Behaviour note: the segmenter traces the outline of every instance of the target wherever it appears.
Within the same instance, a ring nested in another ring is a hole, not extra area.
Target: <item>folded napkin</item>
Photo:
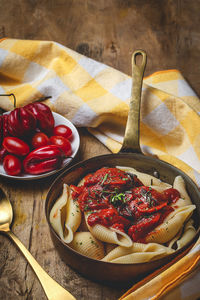
[[[78,127],[87,127],[90,132],[113,152],[118,152],[122,144],[129,107],[129,103],[131,92],[132,78],[104,64],[97,62],[55,42],[8,39],[2,39],[0,45],[0,94],[7,94],[14,93],[17,100],[17,106],[22,106],[34,101],[43,96],[52,96],[44,102],[50,106],[52,110],[61,114],[70,120]],[[155,73],[144,79],[142,94],[141,113],[141,131],[140,142],[143,153],[147,155],[153,155],[174,165],[181,169],[191,177],[200,188],[200,103],[197,96],[184,79],[178,70],[169,70]],[[175,264],[163,273],[145,283],[142,288],[142,295],[146,295],[143,291],[152,290],[151,296],[147,295],[145,299],[157,299],[164,293],[177,286],[180,291],[180,285],[185,276],[181,273],[183,269]],[[194,261],[197,266],[196,257],[200,256],[199,240],[192,251],[179,261],[185,266],[185,261]],[[5,110],[13,109],[13,97],[0,97],[0,107]],[[200,278],[193,277],[182,283],[184,292],[192,279],[198,288],[197,280]],[[126,299],[144,299],[134,295],[135,286]],[[170,299],[194,299],[184,297],[186,293],[182,292],[178,296]],[[169,274],[178,274],[178,280],[173,276],[169,282]],[[157,291],[151,287],[159,287]],[[197,292],[193,288],[190,293]]]
[[[176,258],[166,266],[150,275],[143,280],[136,284],[122,296],[119,300],[154,300],[158,299],[167,300],[195,300],[200,299],[200,290],[199,286],[200,280],[200,238],[188,253],[181,254],[181,260],[180,257]],[[187,254],[184,257],[183,254]]]

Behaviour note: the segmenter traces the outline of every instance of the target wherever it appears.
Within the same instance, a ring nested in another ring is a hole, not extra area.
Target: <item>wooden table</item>
[[[148,63],[145,75],[164,69],[179,69],[195,90],[200,95],[200,66],[199,62],[200,42],[199,28],[200,23],[199,16],[200,0],[148,0],[75,0],[32,1],[28,0],[15,1],[0,0],[0,38],[7,37],[26,39],[53,40],[79,52],[115,68],[130,75],[131,71],[130,61],[133,50],[140,48],[146,50],[148,55]],[[46,221],[44,211],[45,197],[49,187],[54,178],[49,178],[36,182],[16,182],[0,177],[0,184],[7,193],[13,205],[15,216],[12,229],[41,265],[52,277],[71,292],[77,299],[96,300],[114,300],[123,294],[124,290],[116,288],[107,287],[87,280],[72,270],[62,262],[53,246]],[[4,236],[0,234],[0,300],[47,299],[35,275],[17,248]],[[87,133],[86,129],[80,129],[81,140],[80,159],[84,159],[109,152],[103,145]]]

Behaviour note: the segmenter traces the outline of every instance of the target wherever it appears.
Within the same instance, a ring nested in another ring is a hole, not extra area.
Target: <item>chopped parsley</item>
[[[106,174],[103,179],[101,183],[102,186],[103,184],[107,179],[108,177],[108,174]]]
[[[117,193],[114,195],[112,195],[110,200],[113,205],[116,206],[114,205],[119,205],[120,203],[124,203],[126,202],[125,197],[126,196],[125,193],[121,193],[117,194]]]

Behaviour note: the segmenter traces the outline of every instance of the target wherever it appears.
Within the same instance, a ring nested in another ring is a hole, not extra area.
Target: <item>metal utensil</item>
[[[30,253],[15,235],[11,232],[10,228],[10,224],[12,223],[13,216],[13,212],[12,207],[10,202],[2,190],[1,188],[0,191],[0,232],[3,232],[9,236],[15,243],[21,251],[29,263],[36,274],[45,292],[48,299],[51,300],[75,300],[75,297],[73,296],[66,290],[50,277],[42,268]]]

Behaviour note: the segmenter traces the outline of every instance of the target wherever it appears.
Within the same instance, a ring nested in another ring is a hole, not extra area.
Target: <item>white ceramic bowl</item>
[[[53,114],[55,122],[55,126],[62,124],[63,124],[69,127],[72,131],[73,137],[71,141],[72,151],[71,158],[65,158],[62,163],[61,167],[52,171],[37,175],[33,175],[22,173],[21,175],[15,176],[8,175],[5,171],[2,164],[0,164],[0,175],[6,177],[18,180],[33,180],[43,178],[54,174],[60,171],[65,168],[68,164],[72,162],[73,159],[76,155],[79,149],[80,143],[80,137],[78,132],[75,126],[67,119],[61,115],[57,113],[53,112]]]

